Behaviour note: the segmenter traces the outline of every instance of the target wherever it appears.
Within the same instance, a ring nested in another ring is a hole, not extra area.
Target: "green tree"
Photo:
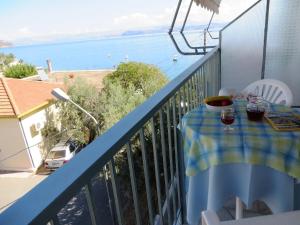
[[[36,70],[35,66],[28,64],[15,64],[17,65],[13,65],[5,68],[7,69],[4,70],[4,76],[14,78],[22,78],[30,76],[35,75],[37,74],[37,70]]]
[[[95,123],[85,114],[72,104],[66,102],[62,102],[58,101],[57,104],[60,109],[59,116],[61,123],[62,128],[67,129],[70,136],[84,144],[91,142],[96,136],[97,132],[97,128]],[[74,102],[78,104],[93,115],[99,123],[101,129],[103,126],[103,117],[101,113],[100,93],[96,86],[92,85],[82,78],[77,78],[72,82],[66,84],[68,90],[68,94]]]
[[[100,96],[100,102],[102,102],[100,110],[103,117],[104,126],[102,131],[104,131],[112,126],[123,117],[130,112],[137,106],[143,102],[144,102],[146,98],[141,92],[137,92],[133,86],[133,85],[129,84],[127,88],[125,88],[118,82],[112,82],[114,83],[107,82],[105,87]]]
[[[167,83],[166,77],[155,66],[139,63],[132,62],[122,64],[111,74],[106,77],[104,81],[104,88],[100,90],[96,88],[99,85],[94,85],[82,79],[76,79],[71,83],[67,83],[68,93],[72,100],[88,111],[99,121],[100,125],[101,133],[103,133],[130,112],[161,88]],[[69,135],[83,143],[89,143],[96,137],[96,128],[94,122],[70,103],[56,102],[60,109],[59,118],[61,122],[61,127],[69,130]],[[121,198],[126,216],[126,224],[133,224],[135,216],[132,210],[132,199],[130,181],[128,171],[128,163],[126,153],[122,148],[114,157],[116,165],[117,175],[121,180],[120,191],[122,194]],[[145,184],[143,174],[143,170],[142,157],[140,148],[141,144],[139,138],[135,135],[131,140],[133,154],[133,158],[135,163],[138,191],[140,194],[139,199],[141,205],[146,205],[147,200],[145,192]],[[154,163],[152,151],[147,151],[149,160],[150,176],[154,181]],[[152,148],[152,145],[148,126],[145,126],[145,136],[146,148]],[[143,224],[146,224],[147,216],[147,210],[142,209],[141,214]],[[160,133],[157,131],[157,140],[159,140]],[[153,192],[155,194],[155,185],[152,186]],[[47,126],[52,132],[52,125]]]
[[[7,68],[11,63],[15,61],[15,56],[12,54],[8,54],[0,53],[0,72],[5,70],[5,68]]]
[[[130,62],[128,63],[124,63],[120,64],[114,72],[108,76],[104,79],[105,84],[110,83],[116,83],[114,82],[120,83],[123,88],[125,89],[132,85],[135,91],[141,91],[145,97],[149,97],[167,83],[167,79],[163,73],[156,67],[152,65],[142,63],[134,62]]]
[[[68,94],[74,102],[75,102],[91,113],[97,120],[100,124],[101,134],[112,126],[158,90],[167,83],[167,79],[162,72],[154,66],[140,63],[131,62],[122,64],[117,69],[117,70],[107,76],[104,80],[104,88],[100,91],[97,86],[87,82],[86,80],[78,78],[72,82],[67,84]],[[60,109],[60,118],[62,126],[71,131],[72,129],[72,136],[81,142],[87,144],[95,138],[97,132],[94,122],[83,113],[71,104],[69,103],[58,102]]]

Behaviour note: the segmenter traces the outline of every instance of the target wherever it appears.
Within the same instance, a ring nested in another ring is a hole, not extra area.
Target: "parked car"
[[[53,170],[58,168],[62,166],[70,160],[76,154],[84,147],[75,140],[69,139],[67,140],[62,140],[53,147],[49,152],[44,162],[44,166],[45,168]]]

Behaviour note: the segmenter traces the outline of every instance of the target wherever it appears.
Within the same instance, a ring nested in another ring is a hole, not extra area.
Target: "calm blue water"
[[[170,38],[167,34],[159,34],[154,35],[136,36],[105,39],[78,42],[58,43],[40,45],[22,46],[17,47],[0,49],[0,52],[7,53],[13,53],[16,57],[36,66],[41,66],[46,68],[46,60],[51,58],[54,70],[74,70],[97,69],[104,69],[113,68],[127,59],[130,61],[137,61],[156,65],[171,79],[175,77],[201,57],[202,56],[183,56],[178,53],[177,52]],[[178,58],[177,62],[173,62],[174,54]]]

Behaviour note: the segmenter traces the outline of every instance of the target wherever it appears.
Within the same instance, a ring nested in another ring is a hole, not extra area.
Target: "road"
[[[44,179],[48,176],[46,175],[36,175],[32,173],[28,172],[21,172],[7,173],[1,172],[0,175],[0,213],[25,194]]]
[[[2,212],[43,180],[46,179],[49,173],[45,172],[41,175],[42,174],[37,175],[29,172],[7,173],[2,172],[0,175],[0,213]],[[91,224],[85,193],[82,188],[76,196],[71,199],[65,207],[58,213],[58,217],[61,225],[80,225]],[[99,224],[108,225],[113,225],[111,214],[110,212],[108,199],[104,179],[98,177],[92,180],[92,192],[96,208],[96,218]]]

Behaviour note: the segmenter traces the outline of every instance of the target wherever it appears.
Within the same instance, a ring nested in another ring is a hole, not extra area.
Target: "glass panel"
[[[294,1],[272,0],[270,3],[269,17],[267,47],[266,55],[265,78],[271,78],[278,79],[286,83],[292,90],[294,97],[294,105],[300,105],[300,88],[299,90],[300,78],[299,74],[300,68],[300,47],[299,43],[300,37],[300,1]]]
[[[233,87],[238,90],[242,90],[251,82],[261,79],[261,76],[263,53],[265,18],[266,1],[263,0],[256,5],[242,16],[222,31],[221,40],[221,87],[231,88]]]

